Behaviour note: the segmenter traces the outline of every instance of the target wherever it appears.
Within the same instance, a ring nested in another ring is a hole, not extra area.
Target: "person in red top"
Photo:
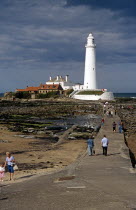
[[[104,125],[104,121],[105,121],[103,117],[101,123],[103,125]]]

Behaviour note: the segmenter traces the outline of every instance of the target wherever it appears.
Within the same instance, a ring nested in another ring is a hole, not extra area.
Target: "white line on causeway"
[[[73,189],[83,189],[87,187],[85,186],[74,186],[72,187],[68,187],[66,188]]]

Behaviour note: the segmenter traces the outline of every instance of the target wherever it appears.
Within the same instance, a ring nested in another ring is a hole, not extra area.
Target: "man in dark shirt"
[[[116,132],[116,123],[114,121],[112,125],[113,127],[113,132]]]

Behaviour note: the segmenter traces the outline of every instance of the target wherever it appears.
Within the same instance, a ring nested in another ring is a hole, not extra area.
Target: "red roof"
[[[20,92],[27,91],[38,91],[39,89],[39,87],[28,87],[25,89],[18,89],[16,90]]]
[[[55,90],[62,89],[62,87],[58,84],[52,84],[50,85],[42,84],[38,87],[28,87],[25,89],[16,89],[16,91],[23,92],[27,91],[31,91],[46,90]]]

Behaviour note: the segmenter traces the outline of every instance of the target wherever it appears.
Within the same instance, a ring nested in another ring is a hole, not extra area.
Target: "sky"
[[[85,46],[88,33],[93,33],[96,45],[96,56],[97,80],[99,88],[106,88],[111,91],[116,92],[136,92],[136,6],[136,0],[121,0],[117,1],[111,0],[0,0],[0,92],[13,91],[17,88],[24,88],[27,86],[37,86],[41,83],[45,83],[49,78],[49,76],[56,77],[54,76],[60,75],[64,76],[68,74],[72,82],[78,82],[83,83],[84,77]]]

